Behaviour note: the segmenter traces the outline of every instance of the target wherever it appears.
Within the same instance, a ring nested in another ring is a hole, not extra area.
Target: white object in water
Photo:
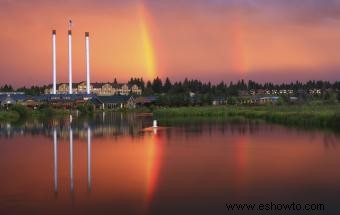
[[[157,128],[158,127],[157,124],[157,120],[154,120],[153,123],[153,128]]]

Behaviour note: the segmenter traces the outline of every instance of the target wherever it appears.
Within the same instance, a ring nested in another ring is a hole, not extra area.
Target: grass
[[[15,111],[0,111],[0,121],[13,122],[18,121],[20,117],[19,113]]]
[[[259,106],[255,107],[237,106],[209,107],[183,107],[177,108],[159,109],[154,111],[154,116],[159,118],[180,117],[221,117],[226,118],[239,117],[243,117],[247,119],[262,119],[270,122],[288,125],[311,127],[317,127],[330,128],[340,130],[340,105],[302,105],[300,106]]]
[[[7,111],[0,111],[0,122],[15,122],[27,119],[34,118],[54,118],[63,117],[69,114],[69,110],[54,109],[50,108],[45,108],[37,110],[32,110],[22,106],[17,105],[19,106],[14,106],[14,107]]]

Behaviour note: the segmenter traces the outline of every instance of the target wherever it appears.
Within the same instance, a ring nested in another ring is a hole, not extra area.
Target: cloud
[[[306,24],[310,24],[322,22],[330,20],[340,20],[340,0],[321,0],[323,1],[315,0],[279,0],[273,1],[265,0],[251,1],[247,0],[248,4],[255,8],[260,12],[266,14],[270,14],[275,17],[281,20],[284,19],[301,23]]]
[[[177,13],[179,12],[184,13],[190,11],[195,11],[199,13],[207,13],[216,15],[229,13],[229,12],[237,10],[243,12],[244,16],[250,16],[256,14],[260,17],[267,18],[267,22],[280,22],[287,21],[305,24],[312,24],[332,20],[332,21],[340,19],[340,0],[159,0],[157,1],[145,1],[152,9],[153,7],[156,14],[158,10],[167,13]]]
[[[57,1],[47,0],[2,0],[0,3],[0,11],[4,12],[11,9],[36,7],[38,10],[46,7],[67,10],[79,10],[90,11],[94,9],[95,12],[105,12],[126,7],[130,5],[135,5],[142,2],[148,6],[156,14],[161,12],[170,13],[184,13],[187,11],[195,11],[201,14],[213,14],[217,16],[235,10],[243,11],[246,16],[255,13],[259,16],[267,17],[269,22],[294,21],[301,23],[315,23],[340,19],[340,0],[156,0],[158,1],[150,0],[61,0]]]

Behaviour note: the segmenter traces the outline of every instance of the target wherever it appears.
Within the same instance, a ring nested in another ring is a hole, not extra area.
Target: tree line
[[[229,83],[222,81],[218,84],[214,84],[210,82],[203,82],[199,80],[190,80],[186,78],[184,81],[178,81],[172,82],[168,77],[164,80],[158,77],[154,79],[146,82],[141,78],[131,78],[128,82],[129,86],[135,84],[142,89],[144,96],[166,94],[170,95],[179,94],[187,94],[192,93],[201,95],[218,96],[238,96],[240,91],[259,90],[259,89],[268,90],[292,90],[296,91],[301,90],[319,89],[323,90],[327,89],[340,90],[340,81],[336,81],[332,83],[328,81],[319,81],[311,80],[303,83],[299,81],[288,83],[277,84],[268,82],[266,83],[260,83],[250,80],[248,81],[240,80],[236,82],[229,82]],[[24,92],[25,94],[34,96],[43,94],[47,86],[40,86],[22,87],[15,89],[10,85],[6,84],[0,87],[0,92],[11,92],[15,91],[20,92]],[[117,79],[115,78],[113,83],[117,83]]]
[[[142,88],[144,96],[157,95],[157,104],[161,106],[179,106],[202,105],[210,105],[214,99],[226,99],[229,105],[238,103],[240,91],[261,90],[294,90],[295,96],[299,96],[303,100],[309,99],[307,95],[308,90],[315,89],[321,90],[323,92],[330,89],[335,92],[338,91],[337,93],[331,93],[327,92],[315,99],[331,100],[333,102],[340,101],[340,82],[338,81],[332,83],[328,81],[316,81],[312,80],[304,83],[298,81],[287,84],[286,83],[278,84],[267,82],[269,83],[260,83],[250,80],[247,82],[243,80],[227,83],[223,81],[217,84],[213,84],[210,82],[203,82],[199,80],[188,80],[173,82],[167,77],[164,81],[158,77],[151,81],[144,82],[142,78],[131,78],[128,84],[135,84]],[[282,98],[287,101],[290,99],[286,96],[288,98]],[[297,92],[302,91],[302,95]]]
[[[141,88],[142,88],[144,95],[163,94],[191,93],[202,94],[209,94],[217,96],[237,96],[240,91],[259,90],[259,89],[268,90],[295,90],[293,91],[303,90],[318,89],[325,90],[327,89],[340,90],[340,80],[333,83],[327,81],[319,81],[311,80],[304,83],[299,81],[289,83],[289,84],[284,83],[280,84],[270,83],[260,83],[250,80],[248,82],[241,80],[234,82],[227,83],[223,81],[217,84],[213,84],[210,82],[203,82],[199,80],[190,80],[186,79],[183,81],[172,82],[168,77],[164,81],[158,77],[151,81],[144,82],[142,78],[131,78],[127,84],[135,84]]]

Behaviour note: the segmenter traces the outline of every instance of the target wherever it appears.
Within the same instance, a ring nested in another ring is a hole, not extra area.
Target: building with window
[[[90,90],[91,94],[94,94],[100,96],[122,95],[129,95],[131,94],[136,95],[140,95],[143,93],[142,92],[141,88],[134,84],[132,85],[126,84],[104,83],[91,83],[90,86]],[[86,82],[82,82],[78,83],[74,83],[73,86],[73,94],[86,94]],[[62,83],[57,85],[57,94],[68,94],[69,92],[69,87],[68,83]],[[52,86],[50,86],[46,89],[45,90],[45,94],[52,94]]]

